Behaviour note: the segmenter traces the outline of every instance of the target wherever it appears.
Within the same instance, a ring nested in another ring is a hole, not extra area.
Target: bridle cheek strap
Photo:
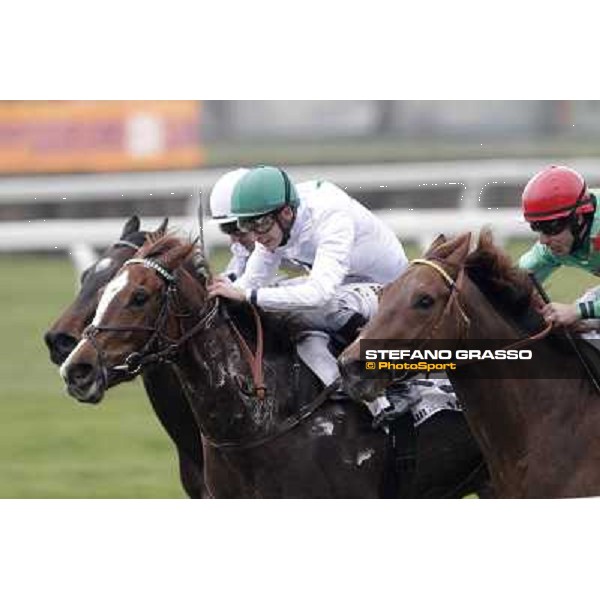
[[[470,325],[470,320],[461,304],[459,300],[459,296],[464,278],[465,269],[463,265],[460,270],[455,282],[449,274],[438,264],[425,259],[414,259],[410,264],[422,264],[432,268],[440,274],[451,290],[450,296],[444,310],[432,329],[430,336],[431,339],[446,315],[450,313],[452,306],[456,305],[458,311],[467,332]],[[552,328],[552,323],[550,323],[539,332],[523,339],[521,339],[504,347],[503,349],[514,349],[522,347],[532,342],[542,339],[548,335]],[[461,322],[458,326],[459,336],[459,340],[461,333]]]
[[[443,311],[431,331],[430,337],[432,337],[444,319],[450,312],[455,305],[461,320],[458,325],[459,334],[466,334],[470,326],[470,320],[459,300],[460,289],[463,283],[464,277],[464,267],[460,269],[458,276],[456,281],[448,274],[442,266],[432,261],[425,259],[414,259],[410,264],[423,264],[433,269],[439,274],[450,289],[450,295]]]

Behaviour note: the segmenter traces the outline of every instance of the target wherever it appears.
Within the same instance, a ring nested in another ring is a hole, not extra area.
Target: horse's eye
[[[133,306],[140,307],[144,305],[148,299],[149,295],[147,291],[143,289],[137,289],[133,294],[131,299],[131,303]]]
[[[413,308],[419,309],[426,310],[432,307],[435,301],[433,297],[427,294],[421,294],[413,304]]]

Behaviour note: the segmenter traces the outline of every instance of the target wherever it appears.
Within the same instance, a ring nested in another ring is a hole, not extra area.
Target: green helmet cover
[[[252,169],[238,181],[234,188],[231,201],[231,213],[238,217],[248,217],[257,216],[268,213],[286,205],[296,206],[299,201],[296,188],[283,170],[270,166],[260,166]]]

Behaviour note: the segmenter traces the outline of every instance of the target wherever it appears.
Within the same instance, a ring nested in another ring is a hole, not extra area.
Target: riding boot
[[[331,352],[329,346],[330,336],[322,331],[311,330],[301,332],[297,339],[297,354],[321,381],[327,387],[340,377],[337,360]],[[370,402],[363,402],[374,416],[389,406],[389,403],[384,395]],[[329,394],[329,399],[335,401],[350,401],[351,399],[343,389],[340,382],[340,387]]]
[[[324,384],[327,387],[336,380],[340,375],[336,358],[332,355],[329,349],[330,336],[326,332],[312,330],[310,331],[302,331],[297,338],[297,350],[298,354],[303,361]]]

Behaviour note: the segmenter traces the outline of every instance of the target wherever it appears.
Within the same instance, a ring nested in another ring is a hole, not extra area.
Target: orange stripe
[[[0,173],[32,173],[82,171],[86,172],[147,169],[187,168],[200,166],[205,161],[205,152],[198,139],[200,119],[200,103],[194,101],[27,101],[23,102],[0,102]],[[160,131],[156,149],[148,147],[148,154],[143,154],[144,148],[137,154],[129,146],[128,128],[131,118],[146,116],[155,119]]]
[[[201,103],[197,101],[1,101],[0,106],[0,122],[14,123],[22,121],[29,122],[40,119],[45,120],[61,119],[76,120],[91,120],[111,118],[126,118],[136,113],[147,112],[159,116],[195,116],[201,112]]]

